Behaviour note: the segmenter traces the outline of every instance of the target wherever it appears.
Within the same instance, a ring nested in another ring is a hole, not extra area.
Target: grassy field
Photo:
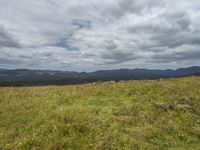
[[[163,150],[167,149],[178,150],[200,150],[200,78],[196,77],[185,78],[154,81],[131,81],[116,83],[101,83],[70,86],[50,86],[44,87],[0,88],[0,150],[25,150],[64,149],[91,150],[95,149],[100,150],[127,150],[131,149],[142,150]]]

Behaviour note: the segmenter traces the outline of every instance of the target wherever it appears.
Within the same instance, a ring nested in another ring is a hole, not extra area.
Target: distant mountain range
[[[0,86],[22,86],[43,85],[59,85],[76,84],[93,82],[100,81],[107,81],[114,80],[112,81],[129,80],[139,80],[150,79],[171,78],[182,77],[194,75],[199,76],[200,74],[200,68],[199,66],[196,66],[187,68],[182,68],[175,70],[168,69],[166,70],[159,70],[137,69],[130,69],[108,70],[101,70],[93,72],[88,73],[84,72],[75,72],[63,71],[41,70],[34,70],[22,69],[12,70],[4,69],[0,69]]]

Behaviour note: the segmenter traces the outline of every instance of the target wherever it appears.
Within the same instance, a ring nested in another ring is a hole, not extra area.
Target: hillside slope
[[[79,150],[100,149],[120,149],[146,149],[150,150],[161,149],[163,150],[168,149],[198,150],[200,146],[200,77],[190,77],[188,78],[173,79],[167,80],[131,81],[116,83],[110,82],[58,87],[56,86],[19,88],[0,88],[0,149],[6,150],[11,149],[23,150],[32,149],[42,150],[45,149],[75,149]]]

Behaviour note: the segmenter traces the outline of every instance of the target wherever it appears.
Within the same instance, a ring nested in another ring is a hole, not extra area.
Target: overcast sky
[[[139,68],[160,69],[186,67],[200,65],[200,0],[0,0],[0,68],[7,68],[52,69],[82,71],[90,71],[102,69],[133,68]]]

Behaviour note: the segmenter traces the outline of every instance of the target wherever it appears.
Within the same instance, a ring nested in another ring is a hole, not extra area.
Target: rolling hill
[[[125,80],[136,80],[153,79],[181,77],[189,76],[194,75],[199,75],[200,73],[200,67],[196,66],[187,68],[182,68],[175,70],[169,70],[171,69],[163,70],[159,70],[137,69],[130,69],[108,70],[101,70],[93,72],[75,72],[63,71],[41,70],[34,70],[22,69],[12,70],[0,69],[0,86],[21,86],[42,85],[57,85],[76,84],[92,82],[101,81],[108,81],[112,80],[116,81]]]

